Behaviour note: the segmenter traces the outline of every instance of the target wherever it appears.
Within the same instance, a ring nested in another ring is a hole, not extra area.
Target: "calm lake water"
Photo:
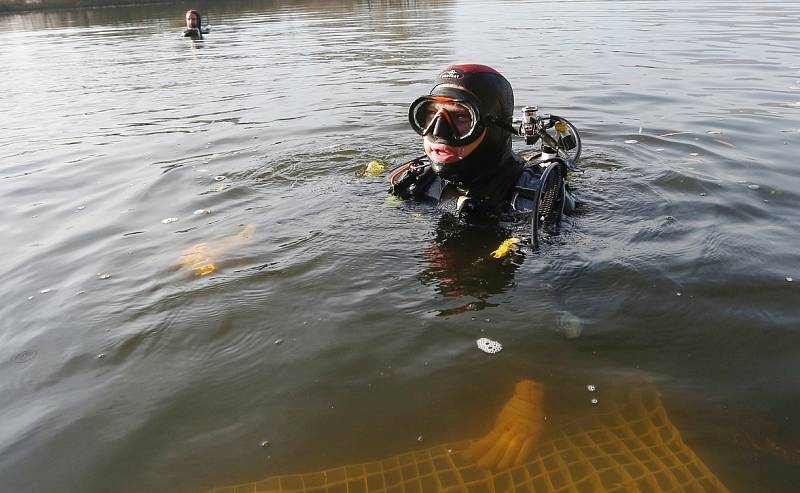
[[[683,439],[731,491],[795,491],[800,481],[800,279],[798,211],[800,122],[800,6],[797,2],[635,1],[217,1],[200,4],[213,33],[199,43],[179,37],[186,4],[112,8],[0,16],[0,186],[2,247],[0,324],[0,492],[187,492],[370,460],[484,434],[516,382],[528,378],[543,383],[550,415],[594,412],[603,406],[603,388],[637,381],[656,386]],[[487,257],[504,235],[453,224],[430,207],[386,202],[386,177],[361,177],[365,165],[376,158],[397,164],[421,154],[421,139],[407,126],[407,104],[426,92],[440,69],[457,60],[491,64],[513,83],[518,108],[529,103],[570,119],[583,133],[585,174],[571,177],[582,207],[544,247],[497,263]],[[217,252],[216,272],[200,277],[181,267],[182,252],[204,241]],[[501,354],[485,355],[474,344],[482,336],[503,342]]]

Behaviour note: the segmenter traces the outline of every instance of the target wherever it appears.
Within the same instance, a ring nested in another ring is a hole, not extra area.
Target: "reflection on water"
[[[800,403],[797,348],[797,148],[800,137],[797,6],[785,3],[749,4],[584,1],[569,3],[529,1],[362,1],[344,2],[215,1],[197,5],[214,29],[197,45],[181,37],[187,3],[0,16],[0,92],[5,99],[0,158],[0,224],[3,282],[0,292],[0,491],[130,492],[189,491],[370,461],[486,435],[513,382],[528,378],[544,385],[547,422],[538,443],[556,445],[574,429],[552,418],[575,415],[575,430],[614,426],[613,411],[629,408],[680,429],[680,443],[733,491],[793,492],[800,480],[797,462],[800,434],[792,422]],[[427,91],[439,69],[456,60],[494,65],[513,83],[517,102],[569,118],[582,132],[586,173],[571,178],[581,206],[551,243],[494,260],[488,255],[515,231],[450,224],[440,210],[387,203],[385,178],[362,176],[368,162],[402,163],[422,154],[418,136],[407,127],[407,104]],[[215,249],[216,271],[200,277],[179,268],[181,251],[235,236],[248,225],[256,232]],[[658,384],[669,421],[652,398],[608,399],[603,392],[632,372]],[[474,345],[482,337],[501,342],[504,351],[488,356]],[[588,402],[587,383],[601,389],[597,407]]]
[[[508,231],[496,225],[482,225],[466,224],[450,214],[444,214],[437,223],[434,238],[424,250],[424,256],[428,264],[418,277],[423,284],[436,286],[437,292],[444,296],[457,298],[465,302],[462,306],[443,310],[441,315],[450,315],[469,310],[474,311],[493,306],[488,300],[495,294],[501,293],[513,284],[514,273],[524,259],[522,251],[505,258],[495,259],[491,254],[509,235]]]
[[[655,388],[633,385],[605,390],[602,401],[592,397],[593,408],[582,415],[556,416],[545,414],[544,390],[540,384],[528,380],[517,383],[509,401],[504,405],[487,434],[479,438],[406,453],[386,459],[328,469],[315,473],[271,477],[258,482],[214,489],[213,493],[337,491],[358,492],[393,491],[443,492],[501,491],[550,492],[565,491],[590,492],[623,491],[727,492],[728,490],[686,444],[666,413]],[[591,385],[587,388],[595,395],[597,389]]]

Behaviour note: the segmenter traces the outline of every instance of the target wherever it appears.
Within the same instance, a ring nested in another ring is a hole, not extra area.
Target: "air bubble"
[[[479,349],[486,353],[493,354],[500,352],[503,348],[502,343],[486,338],[481,338],[476,341],[476,343]]]

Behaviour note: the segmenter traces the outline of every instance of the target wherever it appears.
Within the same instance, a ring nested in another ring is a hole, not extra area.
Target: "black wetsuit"
[[[471,222],[480,216],[507,221],[517,221],[534,210],[541,179],[544,171],[537,158],[526,162],[512,151],[514,96],[510,83],[500,73],[488,66],[472,64],[456,64],[448,67],[437,77],[429,95],[420,98],[409,108],[409,124],[432,146],[461,149],[478,142],[465,157],[438,162],[425,157],[419,158],[399,168],[391,176],[391,193],[401,197],[431,201]],[[470,112],[472,127],[467,131],[459,127],[450,111],[458,112],[459,117],[466,118],[464,107]],[[563,198],[564,210],[570,211],[575,203],[566,192]],[[563,174],[554,185],[560,195]],[[564,173],[566,163],[559,172]],[[554,197],[549,194],[542,197]],[[447,104],[453,105],[449,110]]]
[[[498,166],[490,168],[493,174],[474,181],[470,187],[460,186],[453,182],[440,177],[433,169],[427,157],[418,158],[397,169],[391,177],[391,193],[402,198],[430,202],[461,217],[468,219],[476,217],[496,218],[502,221],[514,222],[526,219],[533,210],[543,170],[536,161],[527,162],[509,150],[500,161]],[[576,202],[567,189],[565,196],[564,212],[573,211]]]
[[[191,38],[195,40],[202,40],[203,38],[203,32],[201,29],[197,28],[186,28],[183,33],[183,36]]]

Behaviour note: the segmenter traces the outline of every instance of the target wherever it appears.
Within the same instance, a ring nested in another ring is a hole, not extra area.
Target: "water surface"
[[[797,151],[800,138],[800,42],[796,36],[800,7],[794,3],[666,2],[501,2],[387,0],[330,2],[222,1],[205,5],[213,33],[200,43],[180,38],[183,4],[0,16],[0,91],[3,103],[0,180],[3,285],[0,291],[0,491],[201,491],[215,486],[372,460],[431,444],[470,438],[485,431],[518,379],[543,382],[552,414],[593,410],[586,389],[631,379],[655,384],[688,444],[732,491],[793,491],[800,480],[798,313]],[[386,204],[386,179],[358,176],[374,158],[399,163],[421,154],[421,144],[406,122],[408,104],[426,91],[440,69],[456,60],[491,64],[513,83],[518,108],[529,103],[572,120],[583,132],[585,173],[571,179],[584,206],[546,246],[499,263],[487,259],[503,235],[455,225],[429,207]],[[199,278],[180,268],[181,252],[198,243],[234,236],[250,223],[255,234],[227,249],[213,274]],[[504,351],[491,357],[476,349],[480,336],[501,340]],[[581,321],[579,338],[564,337],[563,317]]]

